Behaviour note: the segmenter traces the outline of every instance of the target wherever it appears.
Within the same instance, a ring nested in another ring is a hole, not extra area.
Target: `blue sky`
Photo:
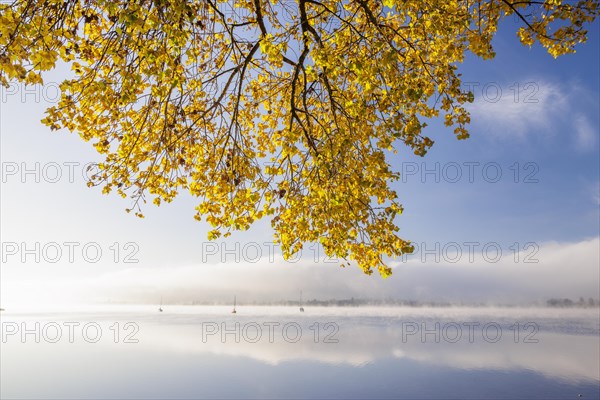
[[[598,293],[599,184],[599,24],[590,27],[588,44],[578,47],[577,54],[554,59],[540,47],[524,48],[515,36],[516,26],[511,19],[503,22],[494,41],[497,58],[485,61],[470,56],[460,68],[465,84],[471,83],[476,99],[472,107],[471,139],[459,141],[440,123],[431,123],[428,133],[436,143],[425,158],[416,157],[403,147],[390,159],[399,172],[406,172],[395,186],[406,211],[398,220],[402,237],[439,251],[424,258],[418,253],[405,260],[392,261],[394,276],[385,281],[375,275],[366,278],[355,266],[341,270],[312,247],[307,248],[298,263],[281,262],[277,249],[269,246],[272,234],[268,220],[256,224],[250,231],[235,233],[229,240],[206,244],[207,225],[193,221],[195,199],[183,194],[174,203],[158,208],[147,204],[143,221],[123,212],[130,203],[87,187],[81,176],[84,164],[99,160],[91,146],[68,132],[51,132],[39,122],[45,109],[55,98],[51,83],[62,79],[61,70],[50,74],[48,89],[34,89],[25,95],[21,86],[2,91],[0,117],[2,176],[1,232],[4,252],[1,273],[0,303],[63,300],[152,302],[162,296],[173,302],[227,300],[235,293],[245,301],[293,298],[302,289],[308,298],[353,297],[462,301],[535,301],[557,296],[600,297]],[[48,251],[37,263],[31,254],[22,262],[22,243],[33,249],[36,242]],[[85,246],[103,251],[97,262],[91,262],[79,250]],[[23,166],[31,169],[40,163],[39,184],[34,174],[22,175]],[[52,254],[56,242],[63,254],[57,262],[47,262]],[[72,262],[68,259],[66,242],[76,243]],[[57,164],[63,177],[53,184]],[[503,256],[497,260],[492,253],[501,247]],[[423,170],[434,171],[438,166],[439,182],[434,172],[423,175]],[[474,247],[473,261],[466,255]],[[69,165],[75,178],[69,182]],[[491,254],[481,255],[485,245]]]

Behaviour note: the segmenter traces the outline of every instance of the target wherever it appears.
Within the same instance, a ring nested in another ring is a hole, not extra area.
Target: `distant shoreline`
[[[545,301],[516,304],[501,304],[478,302],[469,303],[467,302],[456,303],[444,302],[426,302],[411,300],[383,300],[361,299],[339,299],[319,300],[315,299],[303,301],[302,303],[296,300],[286,300],[269,302],[265,301],[245,301],[242,297],[238,301],[238,306],[271,306],[298,307],[302,306],[311,307],[401,307],[422,308],[426,307],[447,308],[465,307],[466,308],[485,308],[489,307],[510,308],[539,307],[537,308],[556,308],[563,309],[567,308],[586,309],[593,309],[600,308],[600,300],[590,298],[586,300],[582,299],[575,301],[571,299],[563,298],[552,298]],[[162,305],[183,306],[232,306],[229,302],[214,301],[216,302],[202,301],[180,302],[176,301],[170,302],[166,298]],[[146,303],[110,301],[102,304],[127,305],[154,305],[151,303]]]

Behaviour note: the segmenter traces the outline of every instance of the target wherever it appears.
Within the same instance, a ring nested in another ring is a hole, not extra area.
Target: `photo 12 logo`
[[[270,263],[281,262],[276,255],[281,256],[282,252],[279,244],[271,242],[235,242],[203,242],[201,248],[202,262],[205,263],[212,261],[222,262],[220,263],[233,262],[238,263],[242,262],[249,263],[257,263],[262,260]],[[305,256],[317,263],[317,262],[330,263],[334,264],[340,262],[339,258],[327,256],[321,246],[317,243],[313,243],[301,249],[291,257],[283,262],[290,263],[297,263]]]
[[[303,328],[300,323],[291,321],[285,323],[275,322],[248,322],[244,323],[236,322],[232,324],[225,322],[203,322],[201,327],[202,329],[202,342],[207,343],[211,340],[218,340],[222,343],[254,343],[263,342],[274,343],[278,341],[284,343],[298,343],[303,339],[318,343],[335,344],[340,342],[336,336],[339,331],[338,323],[332,322],[321,323],[315,322],[309,326]],[[304,335],[308,333],[308,338]]]
[[[539,263],[537,256],[540,249],[539,243],[531,242],[520,243],[515,242],[505,247],[499,243],[492,241],[488,242],[470,241],[463,242],[439,242],[429,243],[425,242],[417,243],[411,243],[414,249],[412,253],[408,254],[404,253],[401,257],[401,262],[416,261],[423,263],[451,263],[466,262],[470,264],[481,262],[495,264],[502,260],[502,258],[508,254],[512,254],[512,262],[516,264],[521,263],[527,264],[534,263]]]
[[[39,263],[47,263],[54,264],[64,262],[71,264],[76,263],[89,263],[94,264],[104,260],[109,260],[114,263],[139,263],[139,259],[137,258],[140,248],[136,242],[101,244],[97,242],[84,242],[72,241],[59,243],[57,242],[19,242],[7,241],[1,243],[2,255],[2,263],[15,262],[26,263],[30,262]]]
[[[514,163],[503,165],[497,162],[466,161],[460,162],[423,162],[419,163],[415,162],[402,162],[401,167],[400,178],[402,183],[405,183],[417,181],[421,183],[467,183],[471,184],[480,182],[494,184],[499,182],[504,179],[513,183],[523,183],[528,184],[539,183],[538,173],[540,169],[538,164],[530,161],[524,162],[515,161]]]
[[[57,82],[46,81],[43,85],[28,85],[22,82],[12,81],[8,83],[8,87],[0,86],[0,101],[4,104],[9,102],[32,103],[43,103],[54,104],[58,103],[61,97],[61,93],[60,84]],[[5,0],[0,0],[0,5],[13,3],[13,1]]]
[[[444,323],[438,322],[433,323],[421,322],[422,323],[403,321],[401,324],[401,331],[402,343],[407,343],[410,341],[416,341],[422,343],[454,343],[463,342],[474,343],[478,340],[487,343],[498,343],[503,339],[503,335],[510,333],[511,340],[515,343],[539,343],[539,339],[535,337],[539,330],[539,326],[533,322],[527,322],[523,323],[517,322],[509,326],[502,327],[501,323],[493,322],[448,322]]]
[[[52,321],[46,322],[11,322],[3,321],[1,324],[1,342],[5,344],[13,342],[24,343],[88,343],[93,344],[98,343],[102,340],[114,343],[136,344],[140,342],[136,337],[140,330],[139,325],[134,322],[114,322],[109,325],[106,323],[102,324],[97,322],[71,322],[67,321],[59,322]]]
[[[74,183],[80,179],[82,182],[93,183],[98,181],[98,173],[100,169],[98,164],[94,162],[83,163],[78,161],[48,162],[25,162],[5,161],[0,164],[1,168],[1,178],[3,184],[18,182],[23,184],[34,183],[38,184],[43,183],[53,184],[60,183]]]
[[[503,98],[507,101],[511,101],[515,103],[528,104],[535,104],[539,103],[538,93],[540,89],[538,83],[534,81],[523,82],[515,82],[503,90],[503,86],[496,82],[477,82],[469,81],[467,82],[462,82],[462,87],[464,91],[472,93],[475,99],[480,99],[485,102],[492,103],[500,102]]]

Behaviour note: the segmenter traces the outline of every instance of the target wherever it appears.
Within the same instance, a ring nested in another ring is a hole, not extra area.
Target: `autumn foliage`
[[[397,235],[396,217],[403,210],[390,184],[399,177],[386,158],[401,143],[420,155],[434,144],[424,133],[426,119],[441,117],[459,139],[467,138],[470,118],[464,106],[474,95],[463,90],[457,68],[469,51],[483,58],[495,57],[491,42],[502,19],[511,16],[522,23],[517,35],[528,47],[539,41],[553,57],[576,51],[574,46],[586,40],[585,26],[598,16],[598,1],[436,0],[267,1],[97,0],[22,0],[0,5],[0,83],[7,85],[12,81],[43,84],[43,72],[59,67],[71,72],[61,86],[61,102],[48,109],[44,123],[53,129],[66,128],[92,144],[106,158],[93,184],[132,200],[132,211],[142,217],[141,205],[149,199],[158,205],[171,201],[184,189],[198,198],[195,218],[211,223],[210,239],[229,234],[232,229],[246,230],[256,219],[269,218],[285,256],[291,256],[307,242],[320,242],[328,255],[354,261],[369,275],[375,268],[385,277],[391,273],[385,258],[412,251],[410,243]]]

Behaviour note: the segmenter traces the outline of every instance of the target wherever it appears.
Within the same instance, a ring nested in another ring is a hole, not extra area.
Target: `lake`
[[[38,311],[10,309],[1,314],[2,334],[0,357],[1,399],[36,398],[89,399],[120,398],[184,399],[197,398],[327,398],[506,399],[540,398],[547,399],[600,399],[600,315],[598,309],[455,307],[440,308],[414,307],[306,307],[303,313],[297,307],[237,306],[237,314],[231,314],[231,306],[166,306],[163,313],[153,306],[100,306]]]

